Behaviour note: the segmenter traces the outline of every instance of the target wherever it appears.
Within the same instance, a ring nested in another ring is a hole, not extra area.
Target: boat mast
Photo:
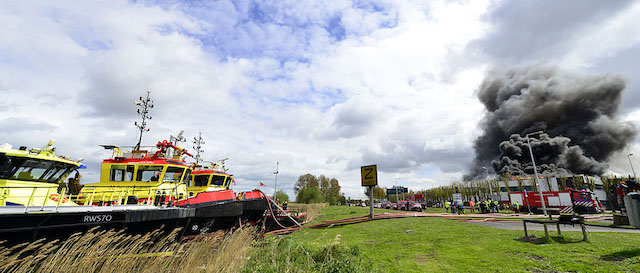
[[[150,109],[154,108],[153,102],[150,98],[150,90],[147,90],[146,98],[140,97],[139,100],[135,101],[135,104],[141,108],[137,109],[137,113],[141,116],[142,120],[143,121],[139,124],[136,122],[133,124],[139,129],[140,133],[138,142],[135,147],[135,150],[139,150],[141,143],[142,135],[144,131],[148,131],[150,130],[147,126],[146,120],[153,118],[148,115]]]
[[[194,138],[193,142],[194,146],[193,147],[196,152],[195,158],[196,162],[196,167],[201,159],[200,153],[204,152],[203,148],[202,150],[202,145],[205,144],[205,143],[202,137],[201,136],[201,132],[199,132],[198,138]]]

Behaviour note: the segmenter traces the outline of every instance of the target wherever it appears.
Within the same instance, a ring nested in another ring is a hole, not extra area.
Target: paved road
[[[521,221],[495,221],[473,220],[459,220],[465,222],[491,227],[506,230],[523,230],[523,225]],[[591,226],[587,225],[586,228],[588,232],[608,232],[631,233],[640,233],[640,229],[613,228],[609,227]],[[561,225],[560,227],[561,231],[581,231],[581,227],[578,225],[574,226],[568,225]],[[527,229],[537,231],[544,231],[543,224],[527,223]],[[551,234],[557,231],[555,225],[548,225],[548,228]]]

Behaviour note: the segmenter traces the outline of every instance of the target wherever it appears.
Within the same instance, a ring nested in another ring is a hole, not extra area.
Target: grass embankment
[[[581,242],[581,232],[563,232],[563,236],[552,236],[550,241],[536,244],[516,241],[524,235],[522,231],[503,230],[442,218],[423,217],[383,220],[330,228],[304,229],[285,236],[265,238],[262,246],[254,249],[251,261],[243,271],[248,272],[403,272],[547,272],[568,271],[589,272],[640,272],[640,234],[618,233],[589,233],[589,242]],[[350,217],[368,214],[368,208],[356,207],[334,206],[321,208],[317,221]],[[536,235],[544,237],[543,231],[532,231]],[[378,212],[392,212],[387,209]]]

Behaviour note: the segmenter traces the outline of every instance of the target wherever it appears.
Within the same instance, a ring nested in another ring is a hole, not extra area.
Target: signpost
[[[377,165],[371,165],[367,166],[361,166],[361,185],[369,187],[370,207],[370,218],[374,219],[374,208],[373,201],[374,203],[373,192],[373,187],[378,185],[377,176]]]

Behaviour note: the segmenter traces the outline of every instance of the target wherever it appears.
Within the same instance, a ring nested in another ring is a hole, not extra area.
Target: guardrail
[[[69,194],[67,187],[38,186],[6,187],[0,187],[0,206],[5,206],[8,199],[12,200],[15,203],[25,206],[25,214],[28,207],[40,206],[43,211],[45,206],[55,206],[55,212],[59,206],[75,205],[86,206],[103,206],[129,204],[134,200],[136,204],[143,204],[159,206],[166,205],[171,201],[179,200],[187,197],[185,192],[180,192],[179,185],[172,188],[165,188],[161,189],[151,186],[128,186],[124,187],[102,186],[84,186],[85,191],[74,194]],[[74,187],[70,187],[72,191]]]

